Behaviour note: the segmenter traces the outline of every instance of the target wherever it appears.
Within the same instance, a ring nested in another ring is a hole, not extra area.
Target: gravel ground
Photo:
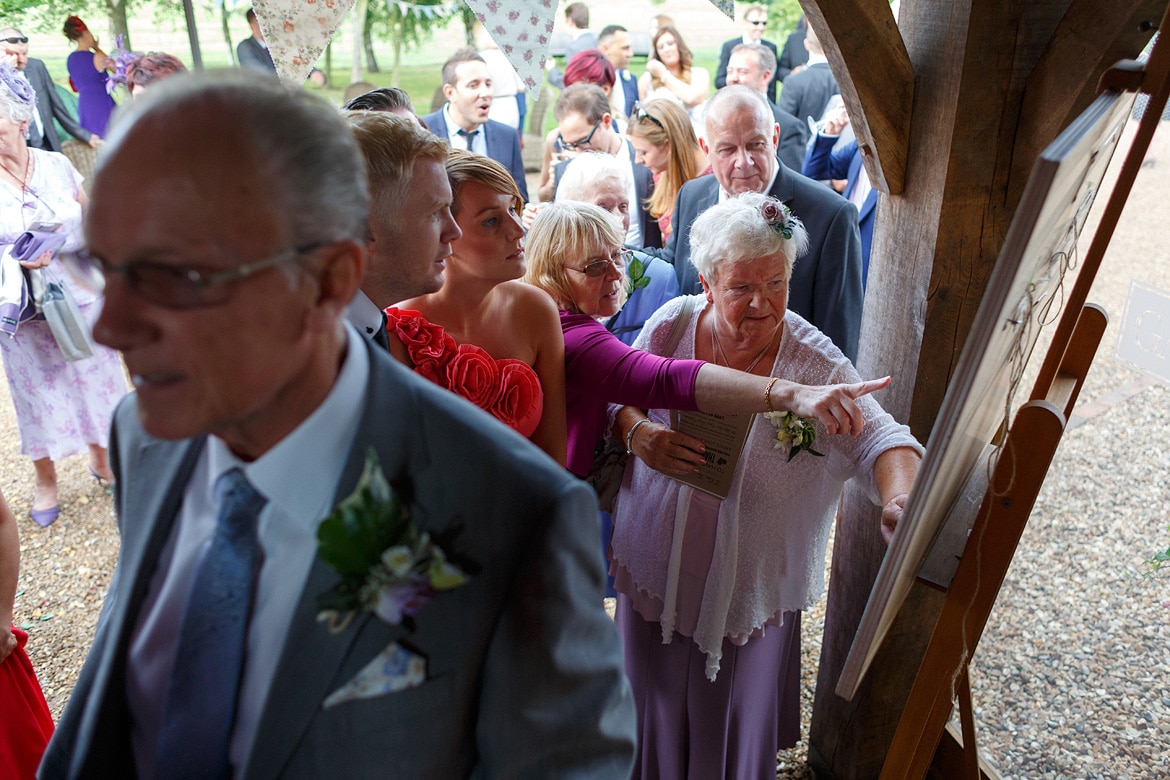
[[[985,758],[1007,777],[1156,778],[1170,775],[1170,571],[1151,576],[1142,562],[1170,544],[1170,488],[1164,479],[1170,446],[1170,389],[1117,363],[1112,356],[1131,278],[1170,290],[1170,129],[1163,122],[1089,300],[1103,304],[1113,320],[1036,507],[974,661],[972,677],[980,743]],[[49,530],[38,529],[28,517],[32,480],[32,466],[21,454],[7,386],[0,389],[0,484],[17,517],[23,543],[15,622],[32,634],[28,649],[55,717],[60,715],[83,661],[117,556],[117,535],[109,496],[86,472],[83,456],[59,464],[62,517]],[[824,616],[822,603],[803,620],[804,724],[808,725]],[[805,777],[805,742],[779,756],[779,777]]]

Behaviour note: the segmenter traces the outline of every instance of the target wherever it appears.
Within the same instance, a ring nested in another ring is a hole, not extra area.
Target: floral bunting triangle
[[[284,79],[297,83],[303,82],[356,0],[254,0],[253,6],[278,74]]]
[[[468,4],[533,95],[540,89],[544,64],[547,57],[555,21],[557,0],[466,0]]]
[[[733,21],[735,20],[734,0],[709,0],[713,5],[730,19]]]

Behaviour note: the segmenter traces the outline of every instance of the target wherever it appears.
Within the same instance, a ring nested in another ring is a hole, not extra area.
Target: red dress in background
[[[0,665],[0,769],[0,778],[16,780],[34,777],[54,727],[50,711],[30,661],[24,649],[28,636],[26,632],[13,628],[19,645]]]

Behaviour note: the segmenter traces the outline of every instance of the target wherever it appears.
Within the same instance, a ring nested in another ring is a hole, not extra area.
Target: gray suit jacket
[[[62,151],[61,141],[53,124],[54,117],[68,133],[82,142],[88,143],[92,136],[91,132],[81,127],[76,118],[70,114],[68,109],[57,94],[54,84],[43,62],[39,59],[29,58],[24,71],[25,76],[34,89],[36,96],[36,109],[41,118],[44,132],[44,149],[58,152]]]
[[[448,550],[474,565],[470,582],[442,595],[418,613],[413,634],[365,614],[336,637],[316,622],[315,597],[338,581],[330,567],[316,558],[297,606],[243,778],[287,778],[627,777],[634,750],[634,711],[614,626],[602,609],[603,566],[597,550],[597,505],[593,492],[524,439],[468,403],[418,377],[369,344],[371,374],[362,417],[336,496],[340,499],[353,491],[368,447],[377,450],[386,476],[410,505],[420,530],[455,532]],[[122,537],[120,560],[94,644],[40,769],[40,778],[133,777],[129,713],[125,695],[127,651],[159,554],[173,525],[183,492],[205,440],[159,441],[142,433],[133,395],[117,411],[110,450],[117,478],[115,496]],[[394,640],[428,658],[427,681],[412,689],[322,709],[322,701]]]
[[[789,309],[799,314],[828,336],[850,360],[856,360],[863,304],[862,259],[857,210],[851,203],[827,187],[787,168],[780,162],[775,182],[768,194],[785,203],[804,224],[809,236],[809,252],[795,261],[789,288]],[[701,292],[697,271],[691,262],[690,227],[701,213],[718,202],[719,184],[712,173],[687,182],[680,190],[672,217],[672,230],[665,249],[645,250],[674,264],[681,295]]]

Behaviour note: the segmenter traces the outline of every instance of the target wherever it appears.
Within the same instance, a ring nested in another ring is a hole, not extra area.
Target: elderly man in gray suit
[[[345,311],[363,276],[368,215],[362,156],[338,111],[316,97],[261,76],[237,71],[176,76],[133,103],[112,134],[98,169],[85,231],[90,255],[74,259],[77,270],[105,281],[105,304],[94,338],[122,352],[137,390],[116,412],[111,448],[122,542],[119,562],[92,649],[40,769],[40,777],[292,778],[627,777],[632,763],[634,716],[614,628],[602,609],[602,570],[596,551],[596,502],[592,492],[526,441],[466,402],[408,371],[344,323]]]

